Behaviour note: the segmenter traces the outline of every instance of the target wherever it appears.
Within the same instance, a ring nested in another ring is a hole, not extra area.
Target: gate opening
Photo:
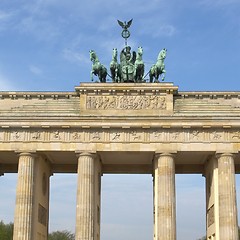
[[[77,181],[77,174],[69,174],[63,173],[65,174],[55,174],[50,177],[50,191],[49,214],[49,233],[57,231],[61,231],[66,230],[72,233],[75,233],[76,211],[76,203]]]
[[[238,214],[238,225],[240,225],[240,174],[238,173],[235,174],[236,180],[236,195]]]
[[[101,205],[101,240],[112,240],[133,239],[144,240],[153,238],[153,186],[152,175],[148,174],[104,174],[102,178]]]
[[[5,225],[6,224],[13,223],[14,221],[14,216],[16,197],[17,175],[18,174],[12,173],[5,173],[4,175],[0,177],[0,191],[2,198],[1,196],[0,213],[0,221],[3,221]]]
[[[205,183],[205,179],[202,175],[198,174],[175,174],[176,186],[176,212],[177,218],[176,222],[177,228],[177,240],[187,240],[200,239],[204,236],[206,236],[206,204]]]

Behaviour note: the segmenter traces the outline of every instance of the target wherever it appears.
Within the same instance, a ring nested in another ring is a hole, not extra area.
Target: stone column
[[[16,204],[14,222],[14,231],[13,240],[33,240],[33,209],[34,193],[33,195],[34,187],[34,172],[35,158],[33,154],[29,153],[21,153],[19,158],[18,173],[18,178],[16,196]]]
[[[173,155],[169,153],[163,153],[161,154],[156,154],[154,161],[154,239],[159,240],[176,240],[176,217],[175,194],[175,165]]]
[[[236,195],[235,172],[235,168],[233,155],[228,153],[222,154],[217,154],[218,162],[218,173],[219,189],[218,187],[219,195],[219,232],[220,240],[238,240],[238,229],[237,214]]]
[[[96,179],[99,177],[96,175],[99,169],[99,161],[96,156],[96,154],[91,153],[87,152],[83,152],[78,155],[78,179],[77,198],[76,221],[76,235],[75,240],[97,240],[99,237],[99,233],[98,231],[100,223],[98,219],[98,211],[100,211],[100,197],[96,194],[96,189],[100,189],[95,185],[99,183]]]

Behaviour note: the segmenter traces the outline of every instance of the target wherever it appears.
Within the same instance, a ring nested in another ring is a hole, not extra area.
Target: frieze
[[[190,136],[190,140],[195,140],[196,141],[202,139],[202,135],[203,133],[198,130],[193,130],[192,132],[191,130]]]
[[[109,141],[112,142],[124,142],[125,137],[124,139],[124,133],[121,131],[113,131],[111,132],[110,133],[110,137]]]
[[[202,128],[194,129],[188,129],[178,128],[180,129],[166,128],[115,128],[95,129],[91,128],[87,129],[82,128],[78,129],[39,129],[35,130],[31,129],[8,129],[0,129],[0,139],[2,143],[7,142],[61,142],[65,143],[76,142],[82,143],[93,142],[112,142],[125,143],[123,142],[138,143],[153,142],[160,143],[168,142],[178,143],[185,142],[183,143],[216,142],[225,142],[240,143],[240,131],[236,131],[231,129],[206,129]]]
[[[50,134],[50,141],[64,141],[65,139],[64,132],[65,134],[65,132],[57,130],[53,131],[51,131]]]
[[[84,139],[84,133],[82,132],[74,131],[70,133],[70,140],[73,141],[83,141]]]
[[[236,140],[237,138],[239,141],[240,137],[240,131],[235,131],[237,132],[232,132],[231,136],[233,137],[231,138]]]
[[[150,96],[143,95],[145,96],[134,96],[124,95],[122,96],[87,96],[86,99],[86,108],[90,110],[90,109],[103,110],[142,110],[144,109],[149,110],[153,109],[164,110],[166,109],[166,97],[164,96],[158,96],[154,95]]]
[[[150,138],[149,136],[150,142],[162,142],[164,138],[164,135],[163,131],[159,130],[155,130],[150,132]]]
[[[42,136],[43,134],[39,131],[35,131],[37,132],[33,132],[31,135],[31,138],[34,140],[42,140]]]
[[[221,141],[223,138],[223,132],[220,132],[214,131],[210,133],[210,140],[213,141]]]
[[[0,141],[3,141],[4,139],[4,131],[1,131],[0,129]]]
[[[99,131],[94,131],[90,132],[90,136],[89,134],[90,140],[89,138],[90,142],[104,142],[104,133]]]

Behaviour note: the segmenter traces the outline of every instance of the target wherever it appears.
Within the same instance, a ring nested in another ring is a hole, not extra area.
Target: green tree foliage
[[[13,240],[13,223],[6,224],[2,221],[0,221],[0,240]],[[75,235],[70,232],[65,230],[66,231],[58,231],[50,233],[48,237],[48,240],[75,240]]]
[[[68,231],[64,230],[65,231],[58,231],[50,233],[48,237],[48,240],[73,240],[75,239],[75,235]]]
[[[6,224],[2,221],[0,221],[0,239],[3,240],[12,240],[13,238],[13,223]]]

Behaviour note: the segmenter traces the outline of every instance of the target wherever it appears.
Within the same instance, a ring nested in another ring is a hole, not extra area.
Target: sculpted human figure
[[[134,64],[136,59],[136,53],[134,50],[131,55],[131,48],[130,46],[126,46],[126,47],[122,49],[120,56],[120,61],[122,80],[125,82],[134,82],[134,74],[135,68]]]

